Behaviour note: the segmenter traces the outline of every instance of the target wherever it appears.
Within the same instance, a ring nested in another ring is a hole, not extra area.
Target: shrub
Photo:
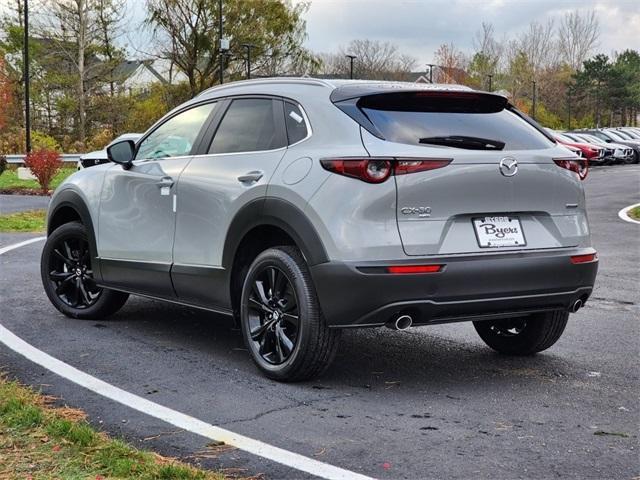
[[[113,140],[114,136],[113,131],[109,128],[105,128],[100,130],[88,140],[86,149],[87,151],[100,150],[104,148]]]
[[[62,166],[62,161],[59,154],[57,152],[43,149],[31,152],[25,157],[25,166],[29,168],[39,183],[44,194],[48,193],[50,182]]]
[[[24,129],[7,129],[0,133],[0,151],[7,153],[19,153],[24,152],[25,146],[25,138],[26,134]],[[33,150],[38,150],[42,149],[49,150],[62,151],[59,144],[55,138],[33,129],[31,133],[32,147]]]
[[[6,157],[6,156],[0,154],[0,175],[2,175],[6,169],[8,164]]]

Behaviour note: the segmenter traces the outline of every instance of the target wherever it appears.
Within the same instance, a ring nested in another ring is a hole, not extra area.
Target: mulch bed
[[[19,195],[42,196],[49,196],[52,194],[52,190],[50,190],[46,193],[43,193],[41,189],[35,188],[25,188],[19,187],[21,188],[8,188],[0,189],[0,195]]]

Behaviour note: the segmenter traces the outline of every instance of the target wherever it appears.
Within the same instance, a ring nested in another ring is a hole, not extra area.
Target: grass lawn
[[[40,187],[37,181],[33,180],[22,180],[18,179],[17,169],[7,169],[0,177],[0,190],[40,190]],[[65,179],[70,175],[76,171],[76,167],[66,167],[61,169],[53,179],[49,188],[53,190]]]
[[[43,232],[45,229],[45,218],[46,212],[43,208],[42,210],[36,210],[12,213],[3,215],[0,215],[0,232]]]
[[[627,212],[628,216],[633,219],[639,221],[640,221],[640,206],[636,206]]]
[[[51,407],[51,400],[0,375],[0,479],[102,479],[222,480],[226,477],[219,473],[200,470],[174,460],[161,457],[153,453],[140,451],[119,440],[114,440],[95,430],[85,421],[83,412],[66,407]]]

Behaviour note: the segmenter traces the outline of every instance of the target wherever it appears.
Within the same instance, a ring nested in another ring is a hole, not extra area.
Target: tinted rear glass
[[[273,99],[237,99],[232,102],[215,134],[209,153],[229,153],[259,151],[275,149],[285,146],[284,142],[279,135],[275,120]]]
[[[359,101],[358,105],[372,123],[388,141],[415,145],[433,146],[428,139],[451,137],[477,138],[490,140],[504,144],[503,150],[522,150],[543,149],[551,147],[553,143],[534,127],[513,112],[505,109],[506,100],[501,100],[495,96],[467,95],[420,97],[414,95],[412,99],[406,95],[396,101],[388,102],[365,97]]]

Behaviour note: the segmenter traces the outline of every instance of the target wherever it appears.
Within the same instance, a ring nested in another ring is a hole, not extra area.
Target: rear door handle
[[[169,188],[173,186],[174,182],[173,178],[168,176],[164,176],[166,177],[162,177],[157,183],[157,186],[160,188],[166,187],[170,187]]]
[[[247,174],[239,176],[238,179],[241,183],[254,183],[260,180],[263,176],[263,172],[259,171],[251,171],[253,172],[248,172]]]

